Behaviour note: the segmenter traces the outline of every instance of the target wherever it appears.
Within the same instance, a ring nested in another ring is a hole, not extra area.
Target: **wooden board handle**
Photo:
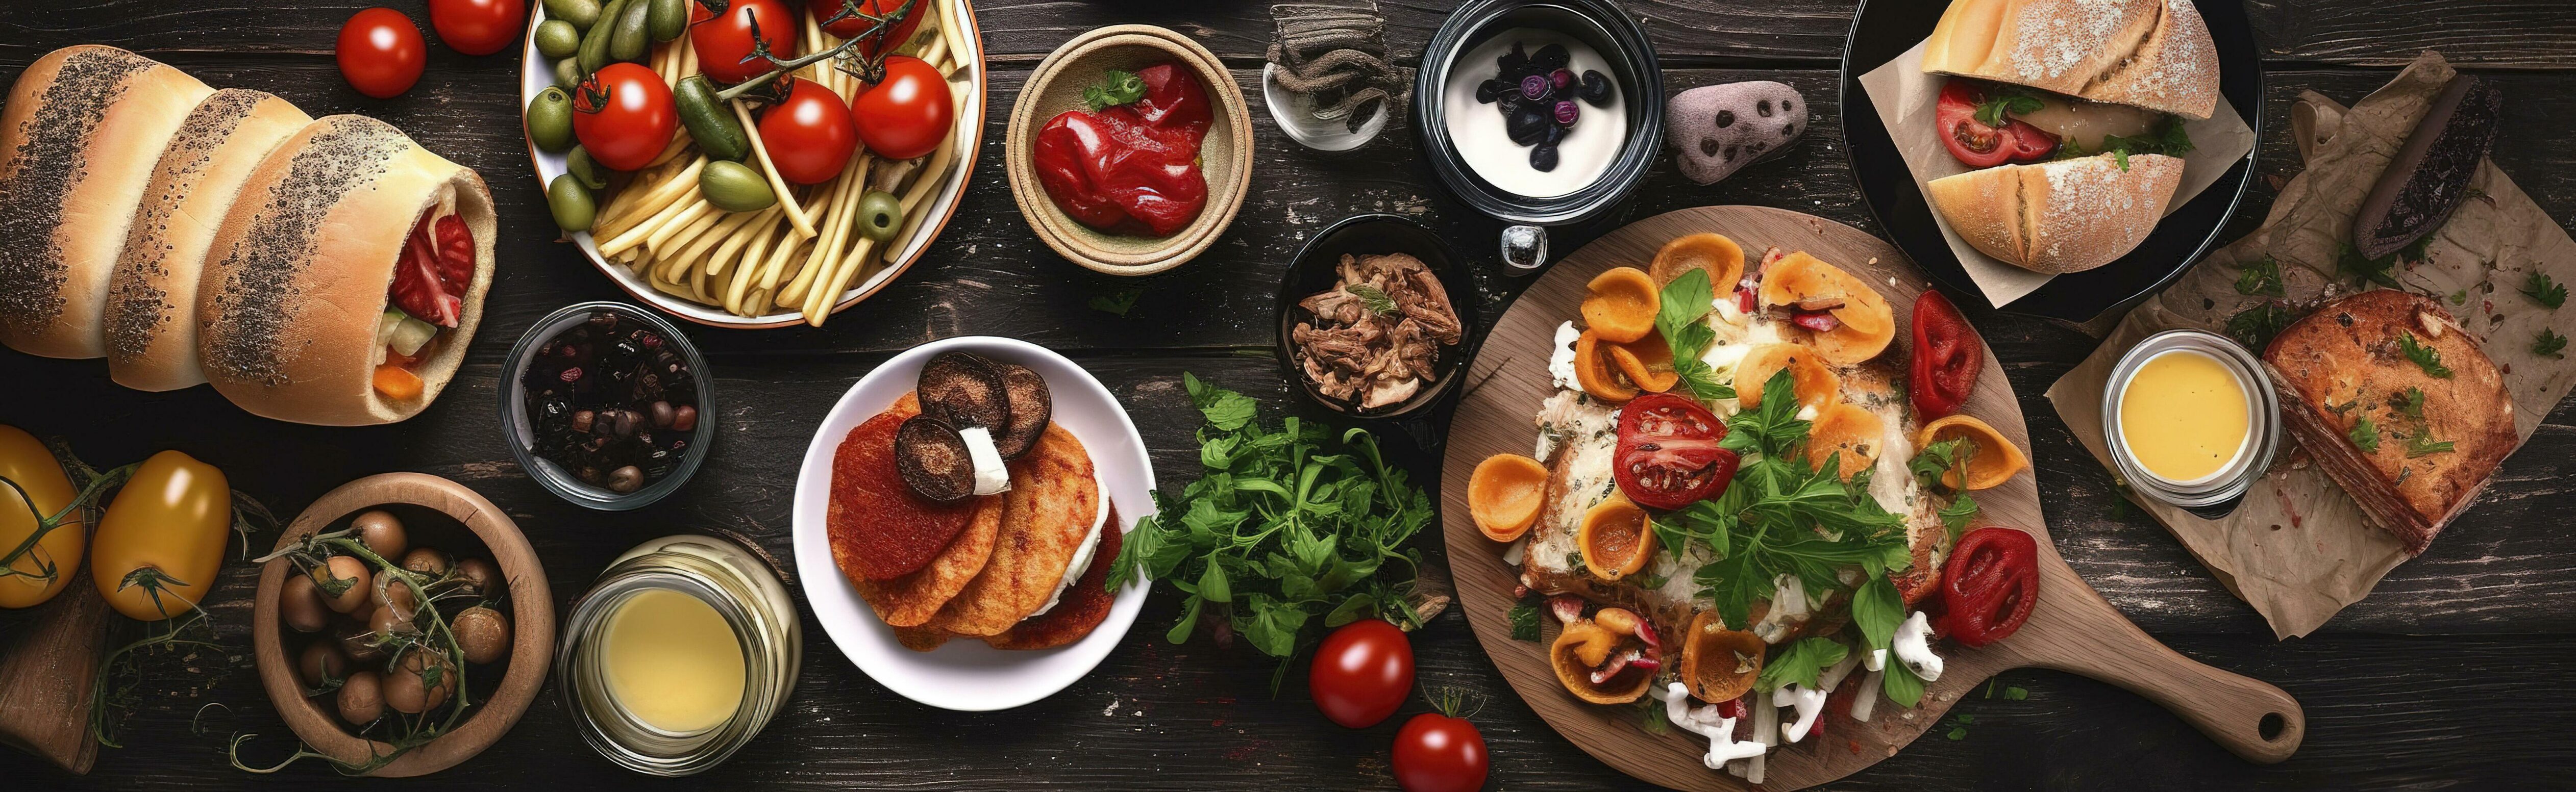
[[[2018,637],[2002,642],[2027,665],[2071,672],[2128,689],[2172,711],[2225,748],[2248,761],[2267,764],[2281,762],[2293,754],[2304,739],[2305,721],[2302,705],[2280,688],[2248,677],[2220,670],[2183,656],[2143,632],[2076,575],[2044,541],[2040,603]]]

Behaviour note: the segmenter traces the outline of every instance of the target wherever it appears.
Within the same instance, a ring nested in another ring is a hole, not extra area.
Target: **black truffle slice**
[[[1051,392],[1042,376],[1024,366],[1008,363],[995,363],[1005,385],[1009,414],[1006,426],[996,427],[994,440],[999,454],[1006,459],[1017,458],[1035,447],[1050,422],[1052,411]]]
[[[971,353],[947,352],[933,357],[920,371],[916,390],[923,414],[938,418],[957,428],[983,427],[994,430],[1005,427],[1009,420],[1009,407],[1003,377],[991,361]]]
[[[924,498],[939,502],[955,501],[973,494],[974,470],[969,451],[959,432],[945,422],[927,415],[917,415],[899,424],[894,441],[894,454],[899,473],[914,492]]]

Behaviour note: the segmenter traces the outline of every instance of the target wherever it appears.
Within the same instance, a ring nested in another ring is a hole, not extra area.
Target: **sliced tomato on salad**
[[[1988,125],[1975,116],[1988,97],[1986,87],[1977,81],[1953,78],[1944,85],[1936,105],[1936,124],[1945,147],[1960,162],[1972,168],[1987,168],[2009,163],[2029,163],[2045,161],[2054,155],[2059,145],[2059,137],[2025,122],[2006,117],[2002,126]]]
[[[1735,452],[1718,446],[1727,433],[1724,425],[1711,411],[1690,398],[1666,393],[1649,393],[1630,401],[1621,412],[1613,460],[1615,484],[1634,502],[1651,509],[1674,510],[1722,493],[1737,471],[1740,460]]]

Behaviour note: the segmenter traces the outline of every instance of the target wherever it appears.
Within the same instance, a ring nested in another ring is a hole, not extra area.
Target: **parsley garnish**
[[[2278,263],[2271,256],[2267,255],[2241,266],[2234,287],[2240,294],[2285,297],[2285,289]]]
[[[1104,83],[1083,88],[1083,97],[1087,106],[1095,112],[1114,106],[1140,101],[1146,95],[1146,89],[1140,77],[1135,73],[1119,70],[1106,70],[1103,75]]]
[[[2043,101],[2028,91],[2014,87],[1999,86],[1989,89],[1985,100],[1979,104],[1973,116],[1978,122],[1989,127],[2002,127],[2010,120],[2008,116],[2036,112],[2044,108]]]
[[[2565,286],[2554,282],[2548,275],[2536,271],[2529,274],[2520,291],[2542,305],[2553,310],[2563,306],[2567,296],[2567,290]]]
[[[2347,433],[2348,438],[2364,453],[2375,453],[2380,443],[2380,435],[2376,426],[2372,419],[2365,415],[2357,419],[2356,423]]]
[[[1090,298],[1089,305],[1092,309],[1101,311],[1122,317],[1126,316],[1136,303],[1143,292],[1141,288],[1123,290],[1112,295],[1096,295]]]
[[[1507,619],[1511,627],[1511,635],[1514,640],[1537,642],[1540,637],[1539,609],[1532,604],[1525,602],[1516,605],[1507,611]]]
[[[2415,458],[2440,453],[2452,452],[2455,448],[2455,441],[2433,441],[2426,435],[2419,433],[2409,439],[2406,449],[2406,457]]]
[[[2566,336],[2560,335],[2550,328],[2542,328],[2530,347],[2535,355],[2543,355],[2563,359],[2568,340]]]
[[[2403,397],[2392,405],[2403,416],[2420,421],[2424,419],[2423,409],[2425,401],[2425,394],[2418,386],[2408,386]]]
[[[2189,137],[2180,118],[2167,113],[2148,134],[2136,136],[2105,135],[2096,148],[2088,151],[2071,138],[2063,141],[2053,159],[2062,160],[2108,153],[2115,156],[2119,166],[2124,172],[2130,169],[2129,157],[2133,155],[2156,154],[2181,157],[2195,150],[2196,146]]]
[[[2298,318],[2279,300],[2266,300],[2247,308],[2230,317],[2224,329],[2227,335],[2254,350],[2259,351],[2267,347],[2271,340]]]
[[[1791,644],[1783,651],[1777,652],[1766,662],[1755,683],[1755,689],[1765,691],[1776,690],[1786,685],[1795,684],[1811,689],[1816,687],[1823,670],[1843,661],[1850,651],[1847,647],[1830,639],[1821,637],[1808,637]]]
[[[1736,397],[1733,387],[1719,381],[1715,372],[1700,356],[1715,339],[1714,331],[1701,320],[1713,309],[1713,291],[1707,271],[1693,268],[1662,288],[1656,324],[1672,353],[1674,370],[1683,385],[1702,401],[1709,402]]]
[[[1319,424],[1290,417],[1275,431],[1256,424],[1254,401],[1184,374],[1184,386],[1207,423],[1197,431],[1203,475],[1172,498],[1156,493],[1160,516],[1138,520],[1106,583],[1113,592],[1140,575],[1164,581],[1185,594],[1180,617],[1165,638],[1184,643],[1204,621],[1225,621],[1258,651],[1286,662],[1313,633],[1317,622],[1326,628],[1381,614],[1402,624],[1416,621],[1404,598],[1420,561],[1419,552],[1402,547],[1435,517],[1430,498],[1381,457],[1374,435],[1355,429],[1336,435]]]
[[[2426,374],[2436,378],[2449,378],[2453,376],[2453,371],[2447,368],[2442,362],[2439,351],[2420,344],[2411,332],[2401,332],[2400,347],[2403,354]]]
[[[2375,259],[2366,258],[2348,242],[2342,243],[2339,249],[2337,266],[2338,274],[2350,276],[2363,283],[2375,283],[2391,288],[2402,288],[2394,273],[2395,267],[2400,259],[2410,262],[2423,262],[2429,258],[2428,247],[2431,235],[2426,235],[2395,252]]]

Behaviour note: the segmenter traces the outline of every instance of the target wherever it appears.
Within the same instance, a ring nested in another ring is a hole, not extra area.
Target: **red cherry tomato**
[[[361,93],[374,98],[385,99],[401,95],[415,84],[424,71],[426,46],[424,38],[410,18],[395,9],[378,7],[363,10],[352,16],[341,29],[336,42],[335,57],[345,79]]]
[[[857,134],[850,113],[833,91],[812,80],[797,77],[785,100],[767,109],[759,122],[759,135],[780,177],[794,184],[817,184],[839,175],[857,147]]]
[[[1909,369],[1908,393],[1920,419],[1927,422],[1956,412],[1970,396],[1983,364],[1983,345],[1976,331],[1946,297],[1936,291],[1926,291],[1915,303],[1911,324],[1913,344]]]
[[[689,39],[703,73],[720,84],[734,84],[766,74],[773,68],[768,61],[753,57],[755,41],[767,42],[771,56],[785,59],[797,56],[799,20],[778,0],[730,0],[721,18],[717,18],[703,3],[692,3]]]
[[[1987,125],[1975,117],[1978,109],[1987,99],[1984,83],[1954,77],[1945,83],[1936,105],[1936,124],[1946,148],[1956,159],[1972,168],[1986,168],[2010,162],[2027,163],[2045,161],[2055,154],[2059,144],[2057,136],[2022,121],[2007,118],[2001,127]]]
[[[1392,771],[1401,788],[1407,792],[1475,792],[1483,787],[1489,771],[1489,762],[1485,743],[1476,727],[1467,720],[1431,711],[1418,715],[1409,720],[1398,733],[1393,750]]]
[[[2039,593],[2035,538],[2021,530],[1991,525],[1962,535],[1945,564],[1940,592],[1943,606],[1942,626],[1948,635],[1967,647],[1982,647],[2009,637],[2021,627],[2035,607]]]
[[[1324,640],[1313,658],[1309,678],[1311,692],[1318,709],[1334,722],[1349,728],[1363,728],[1379,723],[1394,713],[1410,695],[1414,676],[1414,660],[1408,637],[1394,625],[1381,619],[1366,619],[1341,626]]]
[[[894,159],[910,159],[931,153],[948,135],[954,124],[951,89],[935,68],[918,58],[897,55],[884,58],[884,78],[866,89],[853,101],[851,110],[861,141],[879,156]]]
[[[431,23],[442,42],[452,49],[470,55],[489,55],[519,40],[527,14],[525,0],[430,0],[428,11]]]
[[[1725,426],[1708,410],[1692,399],[1667,393],[1649,393],[1632,400],[1621,412],[1613,460],[1613,476],[1620,490],[1634,502],[1652,509],[1675,510],[1722,493],[1736,472],[1740,459],[1734,451],[1718,447],[1726,434]]]
[[[928,0],[912,0],[906,10],[907,0],[844,0],[808,0],[808,9],[814,19],[826,32],[843,39],[851,38],[870,29],[876,24],[867,18],[851,15],[825,23],[844,12],[846,5],[855,5],[860,13],[879,18],[887,17],[899,11],[904,12],[904,17],[889,28],[880,39],[861,43],[854,48],[863,58],[874,59],[883,45],[898,45],[912,38],[919,27]]]
[[[633,171],[649,165],[669,144],[679,126],[673,95],[657,74],[648,67],[631,63],[614,63],[601,69],[575,91],[573,123],[577,141],[602,165],[618,171]]]

